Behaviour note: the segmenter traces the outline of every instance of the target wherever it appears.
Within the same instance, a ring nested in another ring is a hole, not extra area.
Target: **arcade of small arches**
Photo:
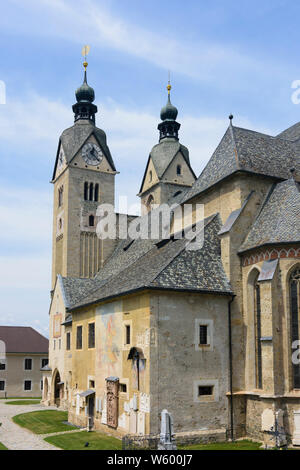
[[[294,247],[289,248],[274,249],[268,249],[254,253],[248,256],[243,259],[243,266],[247,266],[258,263],[264,261],[275,259],[292,258],[300,258],[300,248]]]

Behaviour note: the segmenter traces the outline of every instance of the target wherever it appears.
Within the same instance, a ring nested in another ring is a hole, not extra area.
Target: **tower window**
[[[147,200],[146,205],[148,211],[152,210],[152,206],[154,203],[154,198],[151,194]]]
[[[89,200],[92,201],[93,201],[94,186],[93,183],[90,183],[89,192]]]
[[[61,207],[63,203],[63,186],[59,188],[58,191],[58,207]]]
[[[98,202],[99,194],[99,186],[97,183],[95,186],[95,190],[94,199],[97,203]]]
[[[88,184],[86,181],[84,184],[84,200],[88,200]]]
[[[95,226],[94,225],[95,220],[93,219],[95,219],[93,215],[90,215],[89,218],[89,226],[91,227]]]
[[[177,175],[181,175],[182,174],[182,170],[181,165],[177,165],[177,167],[176,171]]]

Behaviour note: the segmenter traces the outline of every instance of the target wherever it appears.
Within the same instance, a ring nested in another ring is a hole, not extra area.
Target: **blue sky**
[[[0,78],[6,85],[6,104],[0,104],[0,214],[1,218],[0,249],[1,270],[0,295],[0,324],[31,325],[46,334],[48,327],[48,315],[51,261],[51,219],[52,187],[50,183],[58,139],[61,132],[73,123],[72,105],[75,100],[74,91],[82,82],[82,64],[81,49],[84,44],[90,44],[88,80],[95,90],[98,108],[97,125],[105,130],[119,174],[116,178],[117,195],[127,195],[131,203],[138,202],[136,197],[149,152],[158,139],[157,126],[161,107],[165,104],[168,69],[171,69],[172,101],[179,109],[178,120],[181,124],[180,139],[189,149],[193,169],[199,174],[228,126],[228,114],[234,113],[234,124],[274,135],[300,120],[300,107],[291,102],[292,82],[300,78],[299,25],[300,3],[292,0],[211,1],[195,0],[165,2],[154,0],[150,2],[134,0],[7,0],[1,9],[0,26],[1,49]]]

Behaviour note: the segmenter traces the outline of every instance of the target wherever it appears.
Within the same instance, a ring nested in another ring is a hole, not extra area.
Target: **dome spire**
[[[90,48],[89,46],[84,46],[82,50],[82,55],[84,56],[84,60],[83,64],[84,68],[84,79],[82,85],[76,90],[75,94],[77,103],[73,105],[73,111],[75,115],[75,122],[81,119],[89,120],[95,124],[95,115],[97,111],[97,106],[92,104],[95,99],[95,93],[93,88],[88,85],[87,80],[87,68],[88,64],[86,58]]]
[[[168,98],[167,103],[161,110],[160,116],[162,121],[158,126],[160,133],[160,141],[165,138],[174,138],[178,141],[178,132],[180,125],[176,120],[178,113],[178,111],[176,107],[172,105],[170,97],[171,86],[170,81],[170,71],[169,76],[167,88],[168,94]]]

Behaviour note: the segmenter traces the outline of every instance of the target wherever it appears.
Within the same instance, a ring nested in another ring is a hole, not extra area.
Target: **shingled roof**
[[[173,138],[166,138],[154,146],[151,150],[146,168],[143,179],[141,184],[140,191],[141,193],[144,182],[150,158],[152,160],[158,179],[161,180],[165,172],[177,154],[177,153],[181,152],[188,166],[195,178],[196,177],[190,164],[189,155],[188,149],[177,140]]]
[[[271,244],[300,242],[300,199],[299,184],[291,178],[287,180],[273,185],[266,198],[263,206],[239,251],[240,253],[263,245]]]
[[[10,326],[0,326],[0,340],[4,341],[6,349],[6,353],[35,353],[48,354],[48,346],[49,342],[48,339],[43,336],[34,329],[30,327]]]
[[[68,163],[72,162],[71,161],[89,137],[93,134],[98,142],[113,171],[117,171],[116,170],[110,151],[107,145],[106,136],[105,132],[99,128],[96,127],[92,122],[85,120],[79,120],[71,127],[63,131],[60,137],[54,169],[53,176],[54,181],[57,164],[59,151],[61,144],[62,146]]]
[[[297,123],[291,126],[287,129],[280,133],[277,137],[295,142],[296,141],[300,139],[300,122]]]
[[[286,131],[279,136],[274,137],[261,133],[237,127],[230,125],[218,146],[204,169],[189,191],[186,194],[184,202],[194,197],[220,181],[238,171],[242,171],[274,177],[282,180],[289,178],[291,168],[296,169],[296,175],[300,176],[300,144],[297,142],[292,142],[286,139],[287,135],[291,135],[293,131]]]
[[[204,246],[197,250],[187,250],[185,246],[192,241],[185,238],[178,239],[174,238],[163,240],[136,240],[128,246],[128,240],[120,243],[116,251],[109,261],[93,280],[94,285],[91,289],[91,283],[86,290],[84,284],[68,278],[63,278],[65,293],[69,303],[69,310],[131,292],[144,289],[162,289],[182,291],[205,292],[211,292],[223,294],[231,294],[232,290],[223,268],[220,253],[220,241],[217,234],[221,227],[220,217],[216,215],[205,219],[204,240]],[[80,293],[77,291],[80,284]]]

